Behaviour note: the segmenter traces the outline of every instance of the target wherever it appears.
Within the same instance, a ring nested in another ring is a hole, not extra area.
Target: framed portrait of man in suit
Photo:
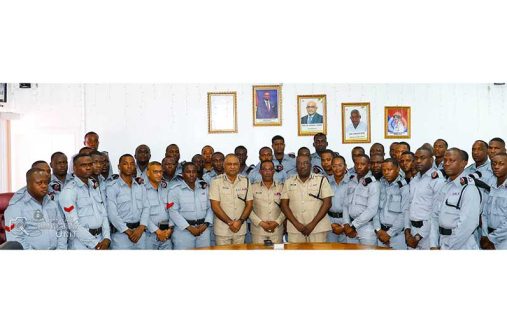
[[[282,123],[282,85],[253,85],[253,126],[280,126]]]
[[[371,143],[370,110],[370,103],[342,103],[342,143]]]
[[[327,112],[326,95],[297,95],[298,119],[298,136],[312,136],[318,133],[322,133],[327,134]]]

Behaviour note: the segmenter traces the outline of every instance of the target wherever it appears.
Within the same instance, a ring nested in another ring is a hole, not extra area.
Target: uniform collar
[[[26,190],[22,199],[24,203],[28,203],[28,202],[32,201],[38,205],[41,205],[36,199],[32,197],[30,193]],[[50,195],[45,195],[43,199],[42,206],[44,206],[52,199],[48,196]]]
[[[438,171],[438,169],[434,166],[431,167],[431,168],[427,170],[424,174],[421,175],[419,171],[416,175],[417,176],[418,174],[420,178],[425,177],[431,177],[433,172]]]
[[[462,186],[460,180],[462,177],[466,177],[466,173],[464,170],[460,175],[453,180],[451,181],[449,177],[445,182],[452,183],[457,186],[460,187]]]
[[[75,177],[75,179],[74,179],[76,183],[77,186],[81,187],[85,186],[85,184],[79,177]],[[86,184],[89,185],[89,184],[90,183]],[[89,179],[88,181],[90,181]]]
[[[225,181],[234,185],[235,184],[236,184],[244,177],[242,176],[238,173],[234,182],[231,182],[230,180],[224,172],[222,175],[222,176]]]
[[[311,172],[307,180],[304,182],[300,179],[299,174],[296,173],[296,180],[300,182],[300,183],[304,183],[308,182],[308,181],[313,179],[315,176],[316,175],[312,172]]]
[[[271,187],[272,188],[274,188],[278,186],[279,185],[278,182],[277,183],[274,179]],[[261,179],[260,186],[262,187],[266,187],[267,189],[267,187]]]

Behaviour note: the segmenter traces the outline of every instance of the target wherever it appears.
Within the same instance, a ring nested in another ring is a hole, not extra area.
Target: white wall
[[[31,89],[20,89],[14,84],[10,84],[8,102],[2,111],[14,112],[22,114],[21,120],[12,121],[12,146],[13,188],[23,187],[25,172],[32,162],[38,159],[48,160],[51,153],[60,149],[70,156],[81,147],[83,134],[92,129],[100,134],[100,149],[109,151],[114,167],[120,155],[126,152],[132,153],[137,145],[145,143],[151,147],[153,160],[160,160],[168,143],[178,143],[183,160],[188,160],[206,144],[210,144],[216,149],[228,154],[240,143],[249,149],[249,163],[257,163],[258,148],[269,144],[272,136],[279,134],[286,138],[287,152],[295,152],[302,145],[312,148],[312,137],[297,137],[297,94],[327,94],[328,138],[330,148],[339,152],[350,160],[350,151],[354,144],[341,144],[341,102],[371,102],[372,142],[381,142],[387,147],[393,140],[384,140],[384,105],[407,105],[412,107],[412,138],[407,140],[414,148],[425,142],[432,142],[438,137],[444,137],[451,146],[457,146],[469,150],[474,140],[478,138],[488,140],[495,136],[506,137],[507,111],[507,87],[488,84],[283,84],[282,127],[252,127],[252,84],[39,84]],[[207,134],[207,93],[211,91],[238,91],[238,134]],[[367,150],[371,144],[362,144]]]

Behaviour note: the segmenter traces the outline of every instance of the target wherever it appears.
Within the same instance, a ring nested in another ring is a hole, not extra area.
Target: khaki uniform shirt
[[[301,181],[298,175],[292,176],[285,182],[282,193],[281,199],[289,199],[289,207],[298,221],[304,225],[309,224],[316,215],[324,202],[316,198],[317,197],[321,199],[333,196],[333,192],[327,179],[321,175],[311,173],[308,179],[304,182]],[[330,223],[327,213],[322,220],[316,226],[312,233],[326,232],[332,229]],[[289,220],[287,226],[288,233],[300,233]]]
[[[251,228],[252,234],[267,236],[274,235],[271,233],[267,232],[259,225],[261,221],[273,221],[277,222],[279,226],[281,225],[285,219],[284,215],[281,211],[280,205],[281,195],[283,188],[283,184],[274,182],[269,189],[261,182],[252,184],[252,188],[251,188],[253,195],[253,209],[250,215],[250,219],[252,223]],[[274,233],[281,233],[284,227],[277,227]]]
[[[212,179],[210,189],[209,196],[210,200],[219,201],[221,207],[224,211],[231,219],[235,220],[239,219],[245,207],[247,201],[253,200],[252,190],[248,178],[240,175],[239,174],[234,182],[230,181],[226,174],[221,174]],[[230,230],[228,225],[215,216],[214,219],[214,231],[217,236],[231,236],[235,234]],[[245,221],[236,235],[245,235],[247,230]]]

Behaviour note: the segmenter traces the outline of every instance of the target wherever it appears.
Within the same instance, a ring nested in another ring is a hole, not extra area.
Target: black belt
[[[202,219],[194,220],[186,220],[189,225],[193,226],[197,225],[204,224],[205,219],[203,217]]]
[[[140,223],[141,222],[136,222],[134,223],[126,223],[127,228],[131,229],[135,229],[135,228],[139,227]],[[118,228],[117,230],[115,226],[110,223],[110,229],[111,233],[113,233],[118,232]]]
[[[381,230],[382,230],[387,232],[392,226],[388,226],[381,223],[380,226],[381,224]]]
[[[492,233],[497,229],[494,228],[488,227],[488,234]]]
[[[341,212],[333,212],[329,211],[328,214],[330,217],[337,218],[341,218],[343,217],[343,213]]]
[[[441,235],[445,235],[448,236],[452,235],[452,229],[448,229],[441,227],[439,227],[439,232]]]
[[[423,221],[415,221],[411,220],[411,224],[413,227],[420,228],[423,226]]]
[[[89,232],[94,236],[100,235],[102,232],[102,227],[98,227],[100,228],[93,229],[89,229]]]
[[[170,229],[170,227],[168,223],[163,223],[159,224],[159,229],[162,230],[166,230]]]

